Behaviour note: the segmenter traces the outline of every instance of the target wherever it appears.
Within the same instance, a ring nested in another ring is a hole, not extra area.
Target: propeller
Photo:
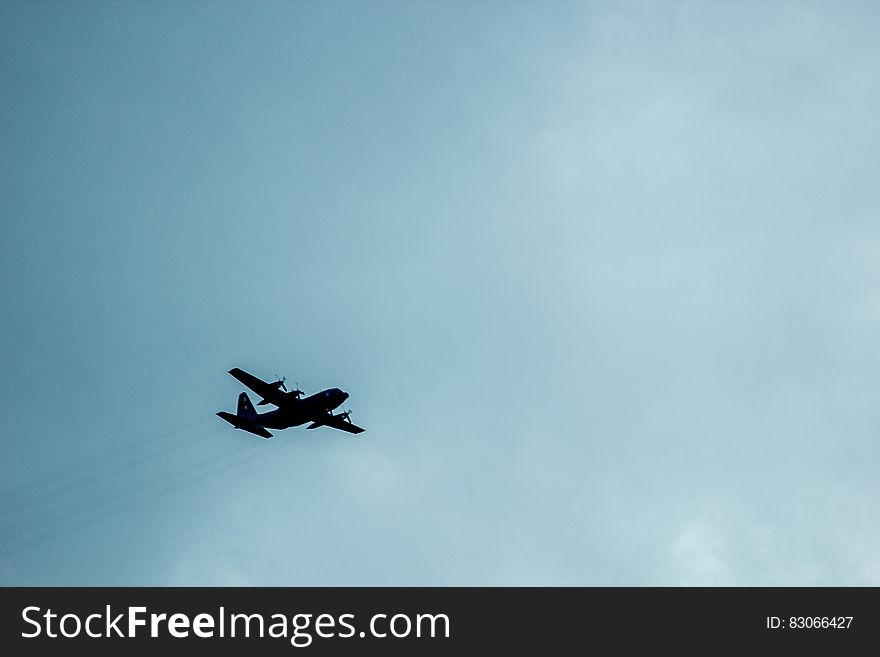
[[[351,410],[350,412],[350,409],[344,412],[339,414],[337,417],[351,423],[350,416]]]
[[[292,394],[296,397],[294,398],[298,399],[305,394],[299,387],[299,386],[298,382],[295,383],[296,389],[292,391]]]
[[[276,372],[276,380],[273,385],[286,391],[288,390],[285,384],[286,377],[280,377]]]

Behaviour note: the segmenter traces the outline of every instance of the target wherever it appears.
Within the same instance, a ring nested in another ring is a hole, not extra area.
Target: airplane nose
[[[349,396],[349,394],[343,391],[341,391],[342,396],[342,400],[345,401]]]

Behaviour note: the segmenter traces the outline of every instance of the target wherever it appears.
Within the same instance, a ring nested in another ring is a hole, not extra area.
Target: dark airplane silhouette
[[[244,430],[267,439],[273,437],[267,428],[280,430],[310,422],[309,429],[326,426],[356,434],[361,433],[364,429],[353,424],[350,420],[350,410],[334,416],[331,411],[341,405],[350,395],[337,388],[328,389],[305,398],[299,398],[304,394],[301,390],[288,391],[282,378],[270,384],[238,368],[234,368],[228,373],[263,398],[258,405],[270,403],[276,405],[278,409],[263,413],[257,413],[246,392],[240,393],[236,415],[221,411],[217,415],[239,429]]]

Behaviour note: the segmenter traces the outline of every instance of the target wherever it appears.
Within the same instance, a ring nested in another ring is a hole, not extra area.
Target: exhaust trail
[[[157,459],[165,457],[190,445],[196,440],[215,430],[214,423],[203,420],[167,433],[151,444],[149,450],[136,450],[132,455],[119,449],[114,452],[121,457],[115,459],[111,456],[89,459],[78,463],[73,467],[47,477],[24,488],[20,488],[6,493],[0,513],[14,515],[29,512],[58,497],[74,494],[83,487],[87,487],[108,474],[112,476],[126,474],[131,470]],[[197,432],[191,428],[202,426]]]
[[[67,520],[76,516],[84,509],[98,508],[146,485],[153,485],[173,475],[175,471],[172,466],[179,464],[181,470],[196,468],[233,453],[232,444],[219,445],[210,439],[223,433],[222,427],[213,427],[199,436],[191,437],[176,448],[163,453],[163,461],[157,461],[155,455],[141,460],[142,464],[132,463],[126,468],[108,468],[98,464],[88,476],[81,477],[53,490],[28,504],[4,511],[3,533],[12,533],[25,531],[32,526],[34,518],[39,517],[44,524]]]
[[[128,511],[132,508],[166,496],[172,492],[199,482],[212,475],[262,459],[297,444],[299,440],[289,440],[267,449],[268,445],[258,443],[247,446],[237,446],[235,450],[218,454],[194,464],[190,463],[181,465],[169,474],[163,474],[137,487],[103,499],[92,506],[50,521],[50,526],[34,533],[24,532],[8,543],[0,552],[0,559],[5,559],[50,540],[101,522]]]

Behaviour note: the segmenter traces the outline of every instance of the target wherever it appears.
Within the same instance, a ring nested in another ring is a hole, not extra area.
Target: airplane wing
[[[259,436],[265,439],[269,439],[273,437],[271,433],[263,427],[259,426],[240,417],[227,412],[218,412],[217,415],[231,424],[236,428],[244,430]]]
[[[238,368],[234,368],[227,372],[265,400],[279,407],[285,404],[285,394],[276,387]]]
[[[327,414],[328,415],[322,416],[307,427],[307,429],[313,429],[322,426],[327,426],[354,434],[359,434],[366,430],[340,417]]]

